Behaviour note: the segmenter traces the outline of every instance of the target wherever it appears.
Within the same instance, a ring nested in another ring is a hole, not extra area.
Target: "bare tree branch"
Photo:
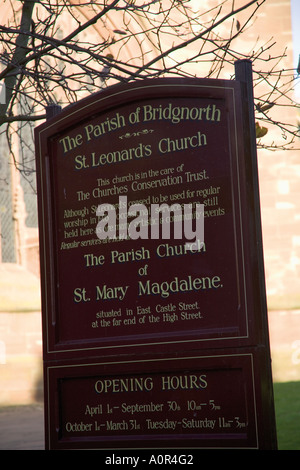
[[[0,105],[0,124],[2,132],[14,128],[21,140],[26,141],[24,134],[27,128],[31,134],[34,123],[45,118],[45,107],[52,103],[60,103],[63,107],[110,84],[163,76],[178,76],[182,77],[197,76],[221,79],[224,71],[233,70],[233,63],[240,58],[249,58],[253,61],[256,111],[258,121],[268,128],[276,128],[281,136],[281,142],[258,139],[258,145],[263,148],[282,149],[293,147],[299,139],[298,123],[281,122],[274,110],[299,107],[291,98],[296,70],[284,70],[282,64],[286,52],[274,54],[275,40],[271,38],[263,43],[259,39],[249,51],[237,47],[237,41],[249,30],[265,0],[252,0],[237,8],[234,0],[224,0],[205,12],[200,1],[197,12],[193,10],[189,0],[100,0],[91,2],[80,0],[25,0],[21,2],[11,0],[12,16],[0,26],[0,80],[4,81],[6,88],[6,105]],[[32,151],[27,145],[18,167],[28,173],[33,157]]]

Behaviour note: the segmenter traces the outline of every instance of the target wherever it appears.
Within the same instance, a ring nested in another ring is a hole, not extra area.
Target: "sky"
[[[291,0],[292,21],[293,37],[294,62],[294,67],[297,68],[299,60],[300,50],[300,0]],[[300,80],[297,80],[297,83],[295,87],[296,100],[299,104],[300,100]]]
[[[291,0],[292,25],[293,32],[293,36],[294,58],[294,62],[296,68],[298,64],[298,60],[300,52],[300,0]]]
[[[293,40],[293,44],[294,64],[294,68],[297,68],[299,59],[300,51],[300,0],[291,0],[291,10],[292,20]],[[300,103],[300,80],[298,80],[295,88],[296,96],[296,101]]]

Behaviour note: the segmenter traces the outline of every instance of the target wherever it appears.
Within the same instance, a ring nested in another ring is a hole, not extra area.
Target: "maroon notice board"
[[[254,369],[259,358],[251,352],[231,353],[220,351],[217,355],[200,355],[194,354],[182,356],[161,357],[149,360],[139,359],[123,361],[90,361],[74,365],[57,363],[47,368],[47,379],[49,386],[49,397],[53,402],[53,408],[61,412],[47,414],[46,421],[47,436],[55,449],[95,448],[106,449],[112,446],[120,449],[133,448],[169,449],[186,448],[192,449],[203,448],[244,448],[255,449],[259,446],[257,429],[262,425],[259,409],[261,405],[254,375]],[[260,441],[266,437],[261,435]]]
[[[270,366],[266,323],[261,312],[261,287],[256,284],[259,273],[253,230],[255,223],[254,185],[251,179],[246,142],[247,126],[240,82],[219,80],[159,79],[114,86],[70,106],[36,129],[36,146],[41,262],[46,421],[46,441],[49,448],[99,448],[168,446],[172,435],[177,447],[273,447],[259,431],[271,424],[272,395],[264,396],[256,381],[265,382],[270,392]],[[174,375],[198,377],[206,370],[209,378],[203,395],[208,411],[210,400],[220,403],[214,428],[207,428],[211,415],[190,408],[198,405],[198,389],[178,386],[175,400],[172,390],[160,391],[158,384],[166,374],[168,366],[175,367]],[[147,396],[155,409],[147,414],[144,393],[128,394],[128,411],[116,410],[112,417],[104,416],[104,410],[121,406],[111,389],[102,395],[91,388],[97,376],[99,383],[133,382],[148,375],[153,387]],[[182,212],[185,204],[190,204],[193,210],[191,225],[195,230],[196,209],[201,204],[204,210],[204,243],[196,239],[191,250],[187,249],[185,237],[174,238],[172,223],[182,214],[169,209],[175,204]],[[158,205],[170,224],[170,234],[151,236],[151,227],[145,220]],[[98,426],[92,415],[83,415],[89,407],[103,411]],[[98,236],[96,230],[101,225],[107,232],[106,239]],[[179,403],[181,411],[168,408],[168,403]],[[235,397],[237,409],[231,408],[230,395]],[[137,203],[144,210],[130,214]],[[221,426],[222,419],[231,421],[230,427]],[[268,400],[267,411],[261,411],[264,400]],[[191,418],[193,410],[199,418]],[[238,416],[237,428],[232,424]],[[141,368],[141,355],[145,361]]]

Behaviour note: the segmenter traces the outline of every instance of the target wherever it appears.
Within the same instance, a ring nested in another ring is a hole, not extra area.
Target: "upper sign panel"
[[[226,81],[164,79],[113,87],[64,110],[57,118],[39,127],[36,133],[44,321],[44,341],[46,353],[91,350],[103,353],[112,348],[152,348],[163,344],[205,347],[212,343],[235,344],[249,340],[251,317],[251,286],[247,281],[247,209],[245,199],[245,176],[241,125],[239,83]],[[204,241],[201,225],[204,219]]]

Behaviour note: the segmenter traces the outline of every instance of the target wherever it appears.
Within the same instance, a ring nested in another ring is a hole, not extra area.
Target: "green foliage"
[[[286,382],[284,383],[274,383],[274,390],[275,406],[277,430],[278,448],[280,450],[300,450],[300,382]]]

